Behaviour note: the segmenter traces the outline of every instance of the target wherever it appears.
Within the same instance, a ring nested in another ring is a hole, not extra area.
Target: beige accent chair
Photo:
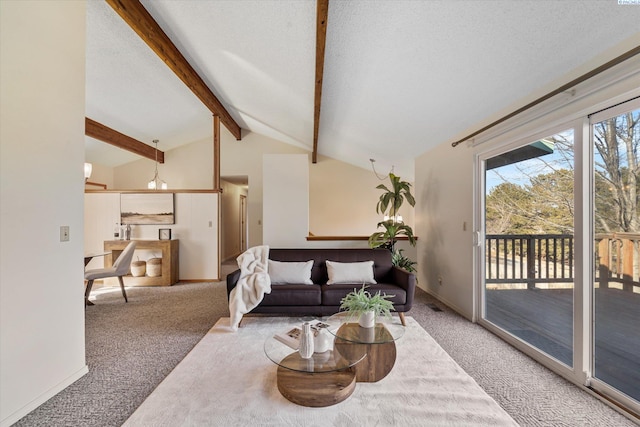
[[[94,280],[110,277],[118,277],[125,302],[128,302],[123,280],[123,276],[128,274],[133,255],[136,247],[136,242],[132,240],[125,248],[111,267],[98,269],[93,269],[85,271],[85,280],[88,281],[85,292],[85,306],[90,304],[88,299],[91,291]]]

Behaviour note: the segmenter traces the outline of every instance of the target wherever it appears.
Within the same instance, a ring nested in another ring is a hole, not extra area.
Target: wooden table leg
[[[345,356],[352,352],[362,353],[362,346],[364,346],[367,354],[365,358],[354,366],[356,373],[356,382],[376,382],[382,379],[388,375],[394,366],[396,358],[396,347],[393,341],[385,343],[373,344],[366,344],[356,343],[336,338],[335,341],[335,349]]]
[[[333,405],[342,402],[354,392],[356,381],[355,371],[351,368],[339,371],[316,373],[301,372],[288,369],[279,366],[277,370],[277,382],[280,393],[287,399],[292,402],[299,405],[309,407],[324,407]]]

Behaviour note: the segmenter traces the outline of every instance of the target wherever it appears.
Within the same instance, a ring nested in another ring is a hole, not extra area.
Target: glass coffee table
[[[310,359],[303,359],[295,349],[277,339],[272,335],[265,341],[264,350],[267,357],[277,365],[277,382],[280,393],[291,402],[304,406],[315,407],[329,406],[344,401],[354,392],[356,382],[377,382],[386,376],[393,368],[396,358],[396,350],[395,341],[404,336],[405,328],[398,317],[394,316],[390,319],[380,317],[373,328],[361,328],[356,319],[352,319],[345,313],[338,313],[324,320],[330,326],[321,333],[332,334],[333,343],[327,351],[313,354]],[[301,327],[302,321],[291,323],[290,327]]]
[[[325,407],[344,401],[354,392],[356,380],[356,373],[354,366],[366,358],[366,348],[352,349],[343,354],[341,350],[332,345],[329,350],[321,353],[314,353],[310,359],[303,359],[296,350],[280,341],[272,335],[265,340],[264,349],[266,356],[277,365],[277,382],[280,393],[288,400],[299,405],[311,407]],[[301,326],[301,322],[290,326]],[[334,327],[340,327],[339,323]]]
[[[334,349],[347,357],[352,353],[359,354],[363,352],[367,355],[365,359],[355,365],[356,377],[356,382],[376,382],[387,376],[394,366],[396,358],[396,348],[395,341],[404,336],[405,328],[398,317],[394,316],[390,318],[381,317],[377,319],[374,328],[363,328],[358,323],[357,318],[351,318],[347,313],[341,312],[330,317],[325,321],[332,325],[340,325],[327,330],[335,336]]]

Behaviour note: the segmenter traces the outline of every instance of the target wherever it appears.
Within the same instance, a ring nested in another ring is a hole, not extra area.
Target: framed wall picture
[[[121,224],[153,225],[175,224],[174,193],[122,193],[120,198]]]
[[[171,231],[173,230],[169,229],[166,229],[162,228],[160,229],[159,230],[159,240],[171,240],[172,236]]]

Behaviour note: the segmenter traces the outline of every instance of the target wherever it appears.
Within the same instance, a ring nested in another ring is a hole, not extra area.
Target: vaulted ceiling
[[[543,94],[640,44],[640,6],[619,6],[613,0],[517,1],[474,1],[330,0],[318,145],[318,153],[368,169],[372,157],[381,171],[393,167],[402,177],[413,178],[415,157],[439,144],[450,142],[531,100],[531,94]],[[312,151],[313,147],[316,34],[316,0],[145,0],[141,2],[245,132],[251,131]],[[102,1],[87,1],[86,116],[149,145],[157,138],[162,151],[212,136],[211,113],[108,4]],[[140,157],[87,137],[86,160],[114,167]]]

